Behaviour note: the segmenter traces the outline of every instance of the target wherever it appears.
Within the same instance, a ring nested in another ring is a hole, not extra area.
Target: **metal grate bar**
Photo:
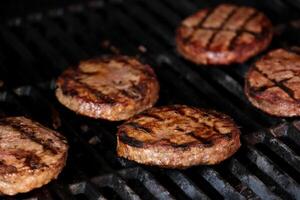
[[[90,183],[86,183],[84,193],[89,199],[94,200],[106,200],[106,198],[97,190],[95,186],[94,186]]]
[[[275,153],[278,155],[288,163],[296,170],[299,172],[300,172],[300,167],[299,169],[300,163],[300,157],[291,149],[285,144],[276,138],[272,137],[268,134],[266,132],[265,138],[263,142],[265,144]]]
[[[272,178],[275,182],[290,194],[296,199],[300,199],[300,188],[299,184],[294,181],[291,177],[282,171],[277,168],[273,162],[260,152],[255,149],[251,147],[248,147],[249,151],[247,153],[247,157],[261,170],[266,174]]]
[[[292,139],[299,147],[300,145],[300,133],[299,135],[300,129],[300,121],[294,121],[292,124],[292,126],[288,132],[287,133],[288,137]]]
[[[168,191],[154,178],[150,172],[145,170],[140,167],[135,167],[137,168],[126,169],[119,172],[120,176],[121,176],[126,179],[128,179],[132,178],[137,179],[141,182],[142,182],[145,187],[152,193],[155,198],[163,200],[168,199],[174,199]]]
[[[55,181],[53,182],[49,185],[52,192],[56,194],[58,198],[64,200],[69,200],[67,199],[71,200],[74,199],[73,196],[65,184],[59,183],[56,182],[58,181]]]
[[[219,175],[219,173],[211,168],[204,167],[200,172],[201,176],[206,180],[219,192],[220,192],[225,199],[246,199],[245,197],[240,194],[228,183]]]
[[[92,178],[91,181],[99,187],[111,187],[116,192],[124,199],[129,199],[138,200],[142,199],[126,184],[126,182],[117,176],[113,175],[115,174],[110,174],[112,175],[108,175],[99,177]]]
[[[247,169],[239,163],[236,159],[232,159],[230,163],[229,168],[232,174],[233,174],[243,183],[251,188],[251,190],[255,193],[262,199],[280,199],[280,198],[276,196],[268,189],[264,183],[260,181],[257,177],[249,173]]]
[[[186,195],[192,199],[201,199],[205,200],[206,199],[210,199],[198,186],[182,173],[179,171],[173,170],[169,170],[165,172],[177,186],[178,185]]]

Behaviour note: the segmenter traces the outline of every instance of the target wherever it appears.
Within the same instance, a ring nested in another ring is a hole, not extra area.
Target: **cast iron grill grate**
[[[48,185],[29,193],[5,198],[10,199],[224,199],[300,199],[300,121],[296,119],[285,119],[271,117],[253,108],[243,94],[243,75],[255,58],[242,65],[236,65],[229,68],[202,68],[185,61],[176,54],[174,42],[174,30],[181,20],[198,9],[219,2],[186,0],[174,1],[153,1],[131,0],[124,2],[118,1],[108,2],[100,1],[92,2],[87,5],[74,5],[64,9],[53,10],[46,14],[33,14],[24,19],[11,20],[7,25],[0,26],[0,77],[3,82],[0,93],[0,116],[21,115],[28,116],[65,134],[71,146],[67,166],[57,180]],[[83,59],[107,53],[115,53],[119,52],[139,56],[154,67],[161,85],[161,95],[158,105],[180,103],[219,110],[232,116],[241,127],[243,134],[242,139],[243,145],[236,155],[217,166],[201,166],[182,171],[161,169],[139,165],[118,158],[115,152],[116,140],[115,135],[117,127],[120,123],[89,119],[72,113],[57,102],[54,96],[54,80],[67,67]],[[297,19],[299,11],[291,4],[278,0],[264,2],[252,1],[252,5],[264,11],[270,16],[276,27],[276,34],[271,48],[293,44],[300,44],[298,35],[300,23]]]

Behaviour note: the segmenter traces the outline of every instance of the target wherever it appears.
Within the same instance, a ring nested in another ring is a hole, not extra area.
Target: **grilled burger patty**
[[[57,85],[56,96],[61,103],[70,109],[84,115],[95,118],[100,118],[113,121],[126,119],[152,106],[157,101],[159,93],[159,85],[155,73],[149,65],[143,64],[135,58],[124,56],[104,56],[99,58],[87,60],[80,63],[77,69],[71,68],[67,69],[57,80]]]
[[[0,195],[13,195],[19,193],[27,192],[35,188],[41,187],[57,177],[61,171],[65,164],[67,156],[67,150],[68,148],[66,139],[58,133],[47,128],[38,123],[24,117],[11,117],[7,118],[0,119]]]
[[[204,9],[185,19],[181,24],[177,30],[176,37],[176,41],[178,52],[187,59],[198,64],[208,64],[225,65],[233,63],[241,63],[260,52],[268,46],[271,41],[273,34],[272,29],[272,25],[268,18],[262,13],[250,7],[238,6],[227,4],[222,4],[216,7]]]
[[[155,165],[168,168],[186,168],[195,165],[203,164],[208,165],[218,163],[229,157],[237,151],[240,146],[240,132],[232,119],[225,115],[214,111],[209,111],[182,105],[168,106],[148,109],[148,110],[135,116],[119,127],[117,137],[117,152],[119,156],[141,163],[151,165]]]
[[[256,62],[249,70],[246,76],[245,93],[252,104],[258,108],[272,115],[288,117],[293,116],[300,116],[300,48],[293,48],[289,50],[281,49],[273,50]]]

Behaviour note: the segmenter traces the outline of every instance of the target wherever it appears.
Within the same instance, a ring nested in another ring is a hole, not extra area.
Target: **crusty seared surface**
[[[250,69],[246,76],[245,91],[246,95],[252,104],[258,108],[272,115],[288,117],[295,116],[300,116],[300,53],[299,48],[293,48],[289,50],[281,49],[273,50],[256,62]]]
[[[241,63],[265,49],[271,41],[273,34],[272,25],[268,18],[262,13],[250,7],[231,5],[233,4],[222,4],[216,7],[203,9],[194,14],[183,21],[177,30],[176,37],[176,41],[178,52],[187,59],[197,64],[204,64],[227,65],[233,63]]]
[[[61,103],[70,109],[83,115],[95,118],[100,118],[114,121],[126,119],[152,106],[157,101],[159,93],[159,85],[154,72],[150,66],[142,63],[135,58],[124,56],[104,56],[99,58],[82,61],[76,69],[72,68],[67,69],[57,80],[57,85],[56,96]]]
[[[209,165],[218,163],[229,157],[237,151],[240,146],[240,132],[232,119],[225,115],[214,111],[209,111],[182,105],[174,105],[164,107],[152,108],[132,118],[119,127],[117,138],[117,152],[119,156],[141,163],[151,165],[155,165],[168,168],[186,168],[191,166],[200,164]]]
[[[65,164],[67,156],[67,151],[68,147],[65,138],[58,133],[43,126],[38,123],[24,117],[12,117],[0,119],[0,195],[14,195],[18,193],[23,193],[42,186],[56,178],[63,168]]]

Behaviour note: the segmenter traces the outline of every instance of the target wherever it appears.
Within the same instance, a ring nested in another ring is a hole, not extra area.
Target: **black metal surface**
[[[71,6],[42,14],[33,14],[25,18],[12,20],[0,26],[0,112],[1,116],[22,115],[28,116],[66,135],[70,144],[70,150],[67,164],[59,178],[48,185],[25,194],[21,194],[14,197],[4,197],[4,199],[224,199],[300,199],[300,121],[296,119],[287,119],[271,117],[253,108],[243,94],[243,77],[250,64],[259,56],[241,65],[234,65],[224,68],[208,68],[200,67],[186,61],[176,54],[174,43],[174,31],[180,20],[202,7],[218,3],[217,1],[194,1],[190,0],[170,1],[165,0],[155,1],[130,0],[125,2],[117,1],[105,3],[101,1],[91,2],[84,5]],[[77,115],[60,105],[54,97],[54,79],[67,67],[83,59],[107,53],[114,53],[118,51],[125,54],[136,55],[152,65],[158,76],[161,86],[159,105],[178,103],[216,109],[232,116],[240,126],[242,131],[242,147],[233,157],[216,166],[200,166],[185,170],[168,170],[139,165],[118,158],[115,151],[117,123],[91,119]],[[246,1],[237,3],[253,5],[263,11],[274,21],[276,35],[270,48],[299,44],[300,41],[296,18],[300,16],[299,11],[292,4],[277,0],[271,1]]]

